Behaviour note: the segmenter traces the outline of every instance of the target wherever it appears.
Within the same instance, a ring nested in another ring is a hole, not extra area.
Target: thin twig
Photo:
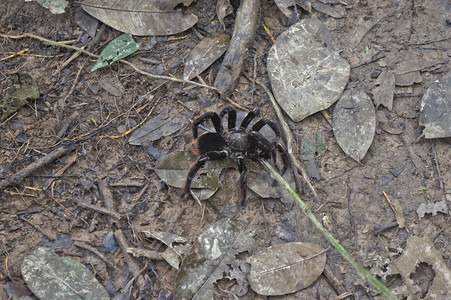
[[[98,206],[94,205],[87,204],[76,200],[74,200],[74,202],[81,206],[81,207],[95,211],[112,217],[117,219],[117,220],[121,219],[121,215],[120,214],[116,212],[103,207]]]
[[[306,172],[294,154],[296,149],[297,149],[297,145],[294,138],[292,133],[288,125],[284,119],[283,114],[274,97],[272,93],[265,84],[260,82],[256,82],[267,92],[269,98],[278,118],[284,136],[287,149],[287,153],[289,158],[292,165],[295,169],[294,175],[296,179],[296,182],[300,182],[297,170],[300,170],[304,180],[309,188],[313,194],[316,199],[318,194],[312,185],[308,176]]]
[[[58,158],[66,154],[71,151],[75,147],[69,146],[63,146],[56,149],[51,152],[45,156],[32,163],[25,168],[13,175],[0,182],[0,190],[4,189],[10,186],[17,185],[21,184],[26,178],[38,169],[52,162]]]

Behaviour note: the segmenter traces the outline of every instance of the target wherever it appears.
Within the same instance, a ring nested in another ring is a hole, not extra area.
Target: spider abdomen
[[[223,136],[219,134],[215,133],[209,133],[209,132],[201,135],[191,143],[190,148],[190,149],[194,154],[199,156],[212,151],[218,151],[223,150],[226,144],[226,142]]]

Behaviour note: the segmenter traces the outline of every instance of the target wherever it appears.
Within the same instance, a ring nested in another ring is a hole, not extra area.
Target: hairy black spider
[[[213,112],[208,112],[194,120],[192,128],[194,141],[191,144],[191,151],[196,155],[200,156],[196,163],[189,171],[183,193],[180,197],[181,201],[185,199],[189,193],[192,181],[199,169],[203,167],[208,160],[219,160],[229,157],[237,161],[238,167],[240,174],[239,182],[241,187],[242,205],[245,206],[247,187],[247,169],[243,162],[245,158],[249,158],[253,160],[272,158],[274,165],[276,164],[276,150],[280,152],[283,162],[283,167],[281,174],[283,175],[288,166],[288,159],[286,155],[285,150],[280,143],[268,141],[259,131],[263,126],[268,125],[274,132],[278,140],[279,132],[277,125],[273,122],[263,119],[258,120],[249,131],[247,128],[252,120],[259,115],[259,109],[255,108],[246,115],[237,129],[236,126],[236,110],[229,106],[222,110],[220,114]],[[216,132],[208,132],[198,135],[198,127],[205,121],[210,119]],[[228,129],[226,132],[222,125],[222,120],[227,113]]]

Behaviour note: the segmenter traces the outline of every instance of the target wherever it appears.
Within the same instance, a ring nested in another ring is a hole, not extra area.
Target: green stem
[[[393,299],[394,300],[398,299],[387,287],[373,276],[364,268],[355,261],[343,247],[323,226],[318,220],[312,212],[308,206],[293,189],[284,179],[267,161],[261,160],[261,162],[263,165],[270,173],[291,195],[315,226],[321,233],[356,270],[369,282],[373,283],[376,288],[384,295],[389,299]]]

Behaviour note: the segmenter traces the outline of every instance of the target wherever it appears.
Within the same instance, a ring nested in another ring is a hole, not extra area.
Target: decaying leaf
[[[418,265],[423,262],[431,265],[435,273],[435,277],[432,282],[426,296],[422,299],[431,299],[435,300],[451,298],[451,272],[448,268],[446,263],[441,254],[434,246],[434,243],[427,237],[421,237],[410,235],[408,238],[406,247],[403,254],[388,266],[392,275],[399,274],[401,275],[407,287],[405,296],[414,297],[410,299],[416,299],[416,295],[421,293],[420,288],[414,284],[411,275],[415,272]]]
[[[376,81],[376,86],[373,90],[374,104],[377,108],[379,105],[383,105],[391,111],[393,107],[393,100],[395,84],[395,77],[391,71],[386,68],[378,77]]]
[[[97,280],[91,272],[84,265],[79,262],[67,257],[60,257],[50,248],[40,247],[25,257],[21,267],[21,273],[28,286],[40,300],[62,299],[110,299],[110,298],[103,286]]]
[[[307,18],[297,23],[279,36],[270,51],[268,58],[268,72],[276,99],[287,114],[296,122],[300,121],[308,116],[325,109],[337,101],[347,84],[350,72],[349,63],[340,56],[338,51],[323,46],[325,41],[319,40],[323,35],[318,33],[328,31],[318,18]]]
[[[63,14],[65,11],[65,9],[69,3],[68,1],[64,0],[25,0],[25,2],[29,2],[34,1],[38,3],[43,7],[47,9],[49,9],[52,14]]]
[[[116,61],[126,57],[134,53],[139,49],[139,45],[135,42],[130,34],[123,34],[112,41],[103,49],[96,63],[91,70],[92,72],[98,69],[106,66]]]
[[[292,243],[280,244],[267,248],[264,253],[250,257],[247,262],[251,264],[251,269],[249,277],[249,281],[252,289],[256,292],[262,295],[283,295],[295,292],[305,288],[314,282],[320,276],[324,269],[326,261],[326,251],[317,245],[309,243],[293,242]]]
[[[346,12],[342,5],[332,5],[327,3],[319,2],[313,2],[311,7],[320,12],[330,16],[334,18],[341,18],[345,17]]]
[[[371,144],[375,133],[376,118],[375,109],[370,98],[366,93],[359,91],[354,91],[346,90],[335,106],[333,114],[333,133],[339,145],[345,153],[355,160],[359,162],[363,159]]]
[[[75,20],[78,25],[93,38],[95,37],[97,30],[98,24],[98,20],[94,18],[83,10],[80,6],[77,6],[75,10]]]
[[[147,144],[160,138],[164,136],[170,135],[180,129],[182,125],[188,122],[189,118],[186,114],[182,114],[175,110],[170,111],[166,106],[161,113],[154,117],[148,120],[140,127],[134,131],[130,138],[128,142],[133,145],[138,145]]]
[[[230,0],[217,0],[216,7],[216,13],[218,18],[220,22],[224,28],[225,30],[224,18],[233,12],[233,8],[231,4],[230,5]]]
[[[426,138],[442,138],[451,136],[451,72],[449,72],[442,77],[434,82],[427,90],[422,99],[419,121],[420,125],[425,127],[423,131]]]
[[[183,76],[185,80],[190,80],[194,78],[204,71],[222,55],[226,51],[230,41],[230,37],[226,34],[218,34],[220,35],[206,37],[199,43],[198,43],[190,53],[185,63],[184,74]]]
[[[293,5],[298,5],[308,12],[311,13],[311,7],[312,9],[311,1],[309,0],[275,0],[275,2],[278,7],[282,12],[284,14],[289,18],[291,17],[292,12],[293,11],[289,8],[295,6]]]
[[[182,265],[176,279],[175,292],[175,299],[213,299],[214,288],[213,284],[229,271],[230,265],[236,261],[235,255],[245,251],[253,251],[254,247],[254,241],[249,231],[245,229],[247,222],[227,218],[223,218],[210,226],[195,240],[192,250],[183,261]]]
[[[7,90],[3,98],[0,102],[1,121],[3,121],[10,116],[19,110],[24,105],[28,104],[28,100],[32,100],[36,99],[40,96],[37,84],[31,76],[26,73],[20,72],[11,75],[11,81],[13,85]]]
[[[446,201],[437,201],[439,202],[429,203],[421,203],[416,211],[419,218],[419,219],[423,218],[426,213],[430,213],[434,216],[438,213],[436,212],[441,212],[445,214],[448,214],[448,209]]]
[[[399,201],[395,199],[393,199],[391,200],[395,211],[394,210],[396,221],[398,224],[399,228],[405,228],[405,220],[403,212],[403,209]]]
[[[172,35],[182,32],[192,27],[197,22],[197,18],[194,14],[184,15],[180,10],[174,10],[175,7],[180,4],[187,6],[191,4],[193,0],[176,0],[168,1],[150,0],[146,1],[134,0],[117,1],[99,0],[85,0],[81,5],[84,10],[104,23],[122,32],[140,36],[149,36]]]
[[[422,75],[421,77],[420,71],[415,71],[406,73],[402,74],[399,74],[395,76],[395,82],[396,86],[411,86],[416,83],[420,83],[422,80]]]
[[[189,171],[192,165],[194,165],[199,157],[195,155],[190,151],[177,151],[169,154],[160,160],[154,171],[164,182],[170,186],[180,188],[184,187],[185,182]],[[192,183],[191,188],[194,189],[203,189],[203,194],[196,194],[199,199],[202,200],[207,199],[212,196],[221,185],[220,181],[222,181],[221,173],[223,169],[230,168],[236,168],[236,163],[230,159],[223,159],[225,160],[208,161],[204,168],[200,169]]]
[[[162,253],[162,257],[174,268],[178,269],[180,264],[181,259],[184,255],[188,253],[191,245],[187,244],[187,239],[181,236],[167,232],[162,231],[150,230],[145,230],[141,232],[146,236],[146,237],[156,239],[164,243],[168,248]]]

